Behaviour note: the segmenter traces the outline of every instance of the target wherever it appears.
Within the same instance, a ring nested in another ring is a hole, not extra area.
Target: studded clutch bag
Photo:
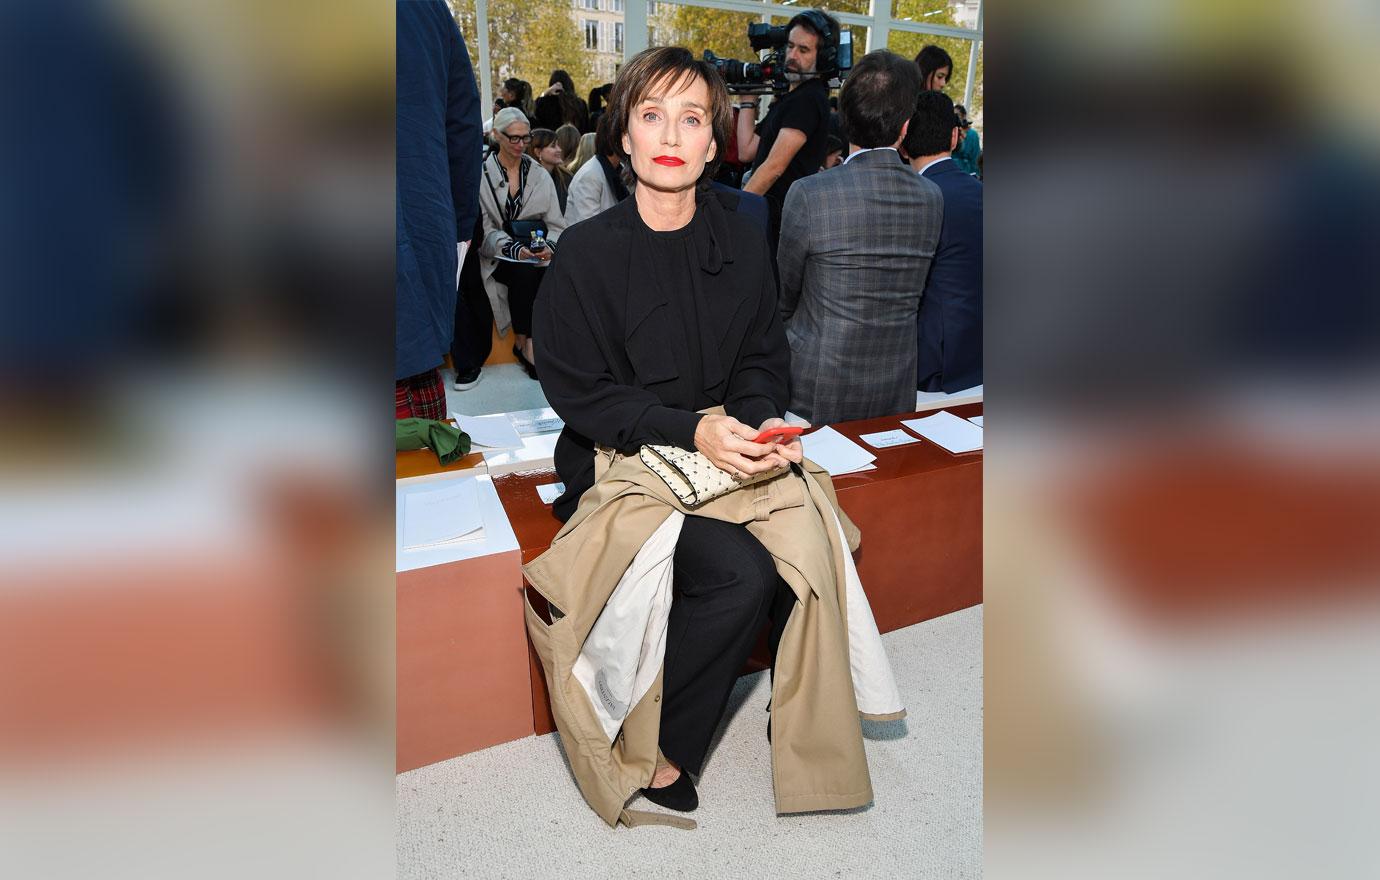
[[[659,476],[686,507],[696,507],[739,488],[777,476],[781,471],[770,471],[740,480],[721,470],[700,452],[686,450],[673,445],[643,445],[638,454],[646,466]]]

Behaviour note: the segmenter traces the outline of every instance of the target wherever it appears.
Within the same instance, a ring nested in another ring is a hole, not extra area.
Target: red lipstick
[[[657,164],[669,167],[678,167],[682,166],[686,163],[677,157],[669,156],[658,156],[653,158],[653,162]]]

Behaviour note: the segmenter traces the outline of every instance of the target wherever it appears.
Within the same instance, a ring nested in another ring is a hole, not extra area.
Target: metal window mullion
[[[872,18],[868,38],[867,47],[869,51],[886,47],[889,41],[890,26],[893,7],[892,0],[872,0]]]
[[[494,93],[492,89],[487,10],[487,0],[475,0],[477,43],[477,52],[480,69],[479,74],[481,93],[480,104],[482,118],[483,108],[490,107]]]

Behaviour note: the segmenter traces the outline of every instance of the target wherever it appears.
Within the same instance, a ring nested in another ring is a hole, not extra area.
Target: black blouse
[[[681,230],[657,233],[645,226],[633,197],[567,230],[543,281],[535,306],[533,336],[544,394],[566,424],[555,449],[555,466],[567,489],[554,505],[555,516],[566,521],[594,480],[593,450],[595,442],[633,454],[642,444],[673,444],[691,450],[700,410],[722,404],[728,414],[753,427],[784,414],[789,398],[789,351],[777,310],[777,291],[765,237],[759,224],[736,213],[736,193],[699,194],[695,218]]]

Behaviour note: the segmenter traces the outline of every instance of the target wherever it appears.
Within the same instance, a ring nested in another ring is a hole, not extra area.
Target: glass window
[[[593,50],[597,51],[599,47],[598,34],[598,22],[593,20],[584,20],[583,25],[584,30],[585,48],[588,50]]]
[[[974,29],[977,25],[980,0],[894,0],[892,14],[895,20],[927,24]]]
[[[963,102],[971,50],[974,41],[970,39],[891,30],[888,49],[908,58],[915,58],[924,46],[935,45],[945,50],[954,62],[947,84],[942,91],[957,103]]]
[[[751,48],[747,38],[748,25],[761,21],[761,15],[675,4],[671,2],[658,2],[655,17],[649,8],[649,24],[661,39],[655,44],[684,46],[698,57],[707,49],[722,57],[755,62],[759,56]]]
[[[621,54],[624,50],[624,24],[621,22],[615,22],[614,25],[613,51]]]
[[[617,13],[622,13],[624,10],[624,5],[623,0],[611,0],[610,7],[611,11]]]

